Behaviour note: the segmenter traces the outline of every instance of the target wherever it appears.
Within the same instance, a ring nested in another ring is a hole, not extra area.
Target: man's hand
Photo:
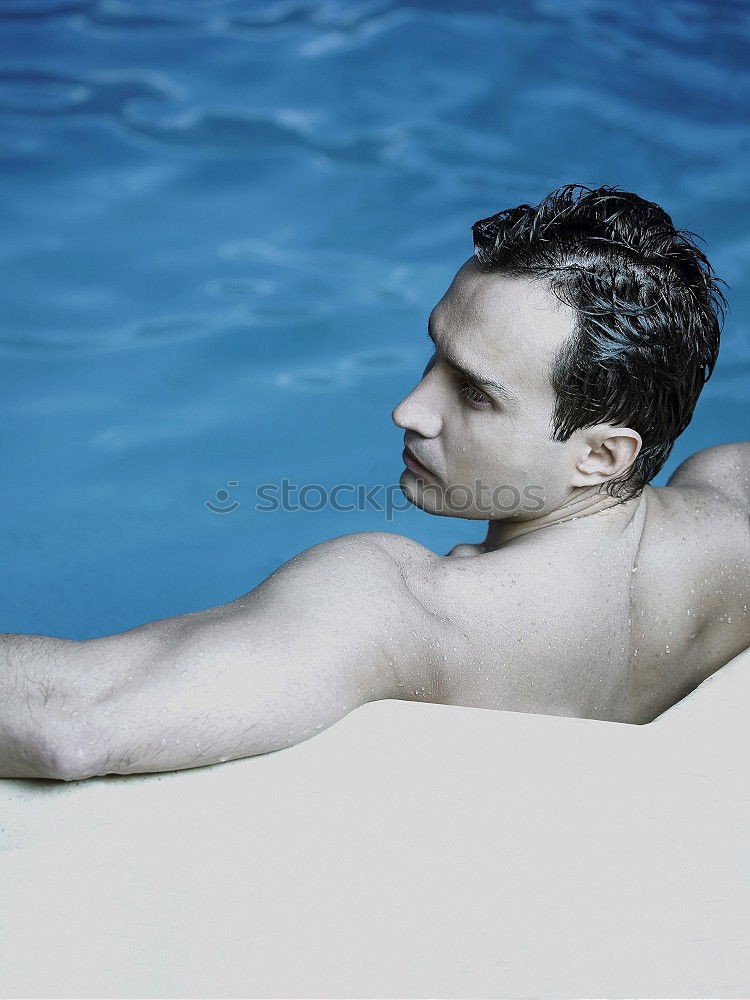
[[[436,624],[413,595],[387,541],[397,536],[364,532],[321,543],[290,560],[249,593],[223,606],[148,623],[120,634],[78,642],[33,636],[65,649],[65,661],[56,673],[48,657],[44,673],[55,692],[54,704],[38,705],[36,686],[26,691],[30,725],[44,728],[35,746],[56,748],[46,775],[40,766],[36,774],[71,780],[98,775],[178,770],[273,751],[309,738],[368,700],[409,697],[416,678],[429,698],[438,682],[432,635]],[[0,746],[0,765],[5,776],[26,776],[7,764]]]

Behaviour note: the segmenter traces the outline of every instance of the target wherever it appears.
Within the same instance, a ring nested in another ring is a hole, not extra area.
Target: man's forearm
[[[79,710],[69,680],[72,666],[81,642],[42,635],[0,633],[0,777],[37,778],[65,778],[70,766],[66,736],[79,717]]]

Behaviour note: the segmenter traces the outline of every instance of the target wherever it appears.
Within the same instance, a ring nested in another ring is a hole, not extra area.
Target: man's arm
[[[273,751],[315,735],[361,704],[383,698],[409,696],[403,687],[430,651],[427,614],[413,595],[384,533],[364,532],[321,543],[290,560],[249,593],[223,606],[148,623],[123,633],[79,642],[43,636],[8,636],[0,651],[0,776],[53,777],[72,780],[98,775],[178,770]],[[432,664],[425,662],[425,685],[436,682]]]
[[[62,736],[66,728],[66,722],[77,722],[79,714],[75,707],[70,712],[70,704],[76,702],[75,668],[79,657],[80,642],[50,636],[0,633],[0,777],[57,777],[63,766]]]

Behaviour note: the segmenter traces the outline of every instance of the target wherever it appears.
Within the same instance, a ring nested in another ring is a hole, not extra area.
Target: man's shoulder
[[[371,600],[381,594],[391,600],[403,598],[407,594],[413,597],[423,590],[423,582],[428,574],[429,566],[440,558],[431,550],[410,538],[394,533],[375,531],[364,531],[333,537],[301,552],[286,564],[292,571],[290,575],[303,586],[310,586],[313,578],[317,581],[318,589],[328,592],[331,597],[366,595]]]
[[[426,564],[432,560],[439,558],[434,551],[407,536],[394,533],[378,531],[363,531],[344,536],[339,536],[339,539],[349,539],[363,546],[376,546],[385,552],[393,559],[402,564],[422,561]]]
[[[337,559],[378,557],[385,555],[397,561],[425,559],[425,561],[438,558],[436,554],[425,546],[406,536],[393,533],[377,531],[361,531],[332,537],[303,550],[290,561]]]
[[[350,572],[355,575],[364,565],[373,584],[379,583],[386,588],[391,588],[394,580],[404,587],[422,605],[422,595],[432,575],[431,571],[441,559],[436,553],[420,543],[406,536],[395,533],[376,531],[364,531],[336,537],[325,544],[330,554],[336,554],[336,558],[347,565]]]
[[[741,441],[713,446],[702,449],[685,459],[672,474],[668,482],[668,487],[701,489],[705,491],[713,491],[715,497],[725,499],[738,506],[746,513],[750,515],[750,441]]]

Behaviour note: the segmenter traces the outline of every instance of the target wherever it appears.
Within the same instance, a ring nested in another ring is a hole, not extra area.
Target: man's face
[[[558,300],[542,281],[481,273],[472,257],[460,268],[450,287],[431,314],[429,327],[436,349],[418,385],[393,409],[393,422],[405,430],[404,443],[428,471],[406,468],[399,483],[407,498],[427,512],[477,519],[529,519],[556,508],[571,493],[570,480],[575,442],[559,443],[550,439],[555,396],[547,375],[557,348],[573,332],[574,312]],[[497,385],[488,385],[459,371],[460,367]]]

